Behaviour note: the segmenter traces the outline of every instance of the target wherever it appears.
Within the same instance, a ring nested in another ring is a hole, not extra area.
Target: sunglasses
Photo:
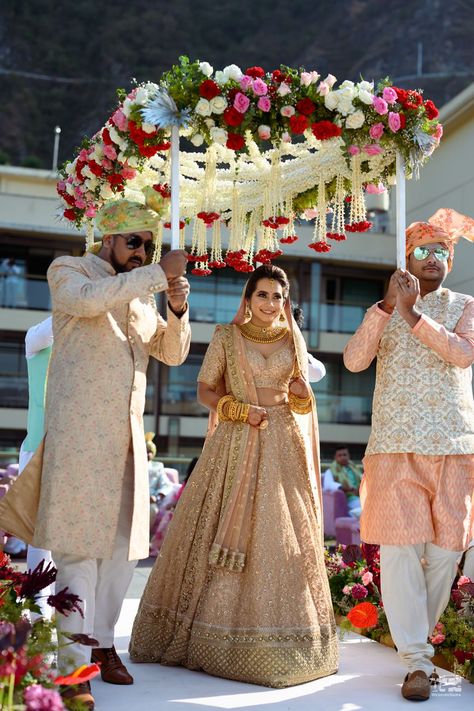
[[[137,235],[128,236],[119,234],[118,235],[126,240],[126,245],[129,250],[135,250],[140,249],[143,245],[145,253],[148,257],[153,253],[155,246],[153,240],[144,240],[141,236]]]
[[[449,249],[441,247],[438,247],[434,249],[430,249],[425,246],[419,246],[414,249],[413,254],[416,260],[422,261],[429,257],[432,253],[438,261],[442,262],[446,262],[449,257]]]

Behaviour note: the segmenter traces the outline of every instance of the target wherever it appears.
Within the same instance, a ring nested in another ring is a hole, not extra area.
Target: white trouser
[[[70,592],[80,596],[84,617],[77,612],[71,613],[67,616],[57,614],[57,624],[59,632],[87,634],[99,642],[98,646],[109,648],[114,644],[114,628],[119,616],[123,601],[132,577],[137,560],[129,561],[128,556],[133,505],[133,455],[130,454],[125,474],[119,520],[113,555],[111,559],[86,559],[76,556],[53,551],[53,557],[58,570],[55,589],[59,591],[68,586]],[[91,647],[74,643],[68,645],[68,639],[59,634],[58,668],[61,674],[68,673],[82,665],[90,663]]]
[[[474,539],[470,543],[465,555],[464,563],[463,568],[463,574],[471,579],[471,581],[474,581]]]
[[[34,570],[43,559],[44,561],[44,569],[48,564],[52,562],[51,552],[47,550],[28,545],[27,550],[27,570]],[[50,619],[52,614],[52,609],[47,603],[47,597],[55,593],[54,583],[42,590],[37,597],[36,601],[41,610],[41,614],[46,618]],[[21,449],[19,455],[19,473],[21,473],[32,458],[34,452]],[[31,618],[35,619],[36,615],[32,612]]]
[[[433,665],[431,661],[434,651],[428,639],[446,606],[449,600],[451,588],[456,572],[457,562],[462,552],[446,550],[431,543],[402,546],[381,545],[380,549],[381,571],[381,592],[384,606],[393,640],[398,650],[399,655],[410,671],[421,670],[430,675],[433,670]]]

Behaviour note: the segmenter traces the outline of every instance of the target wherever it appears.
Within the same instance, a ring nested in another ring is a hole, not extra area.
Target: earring
[[[283,312],[282,312],[279,317],[279,321],[281,322],[285,322],[286,320],[286,318]]]
[[[252,313],[248,304],[247,303],[245,310],[245,317],[250,320],[252,315]]]

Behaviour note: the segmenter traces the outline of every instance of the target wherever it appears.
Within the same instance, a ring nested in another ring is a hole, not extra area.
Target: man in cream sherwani
[[[189,285],[185,277],[186,253],[179,250],[168,252],[158,264],[143,265],[154,249],[153,235],[157,222],[156,214],[137,203],[122,199],[109,202],[100,212],[95,222],[104,235],[99,251],[80,257],[60,257],[52,263],[47,273],[52,302],[54,344],[49,368],[45,423],[45,438],[20,480],[27,483],[29,467],[41,469],[41,485],[36,514],[30,511],[33,545],[51,550],[58,571],[56,590],[67,587],[83,600],[84,619],[77,613],[57,617],[60,632],[88,634],[98,640],[99,648],[93,650],[92,660],[101,663],[102,679],[115,684],[134,683],[113,647],[113,632],[137,559],[148,557],[149,509],[148,473],[143,424],[147,367],[150,355],[171,366],[183,363],[189,351],[190,335],[187,300]],[[61,674],[91,661],[90,648],[75,643],[59,650],[58,663]],[[94,700],[86,684],[64,690],[63,698],[80,700],[88,708],[94,708]],[[154,293],[166,290],[168,298],[167,322],[157,312]],[[8,510],[8,496],[0,512],[0,520],[4,523]]]

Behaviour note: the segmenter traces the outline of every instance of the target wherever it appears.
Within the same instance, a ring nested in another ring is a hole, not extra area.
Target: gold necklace
[[[275,327],[259,327],[253,324],[250,321],[238,326],[240,331],[245,338],[250,341],[263,344],[266,343],[273,343],[285,337],[288,331],[287,326]]]

